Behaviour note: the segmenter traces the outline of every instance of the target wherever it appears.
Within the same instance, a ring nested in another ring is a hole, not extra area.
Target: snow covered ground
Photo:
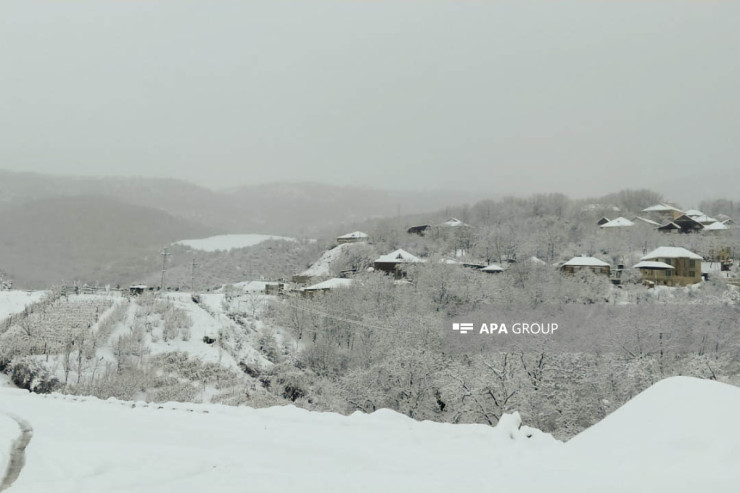
[[[0,413],[0,484],[1,484],[4,476],[3,475],[7,469],[10,458],[10,453],[13,442],[17,439],[20,434],[20,430],[16,422],[9,417]]]
[[[388,410],[346,417],[335,414],[310,412],[290,406],[256,410],[215,405],[175,404],[160,405],[55,395],[46,396],[0,387],[0,411],[24,418],[33,428],[33,437],[26,451],[26,465],[10,492],[127,492],[400,491],[464,491],[553,492],[633,491],[656,492],[737,492],[740,457],[740,389],[715,382],[678,377],[658,383],[595,426],[565,444],[535,430],[520,426],[518,415],[507,415],[496,428],[479,425],[454,425],[415,421]],[[0,420],[0,449],[7,449],[17,430],[3,430]]]
[[[332,272],[332,265],[343,253],[355,248],[359,245],[365,245],[361,242],[359,243],[348,243],[340,244],[335,247],[324,252],[320,258],[307,269],[298,275],[304,276],[317,277],[330,276]]]
[[[209,252],[220,251],[226,251],[253,246],[268,240],[276,240],[297,241],[293,238],[280,236],[256,234],[230,234],[226,235],[221,235],[200,239],[180,240],[176,244],[184,245],[194,249]]]
[[[27,305],[34,303],[40,300],[46,295],[46,291],[35,291],[29,292],[17,290],[12,290],[10,291],[0,291],[0,319],[6,318],[10,315],[17,313],[22,312]]]

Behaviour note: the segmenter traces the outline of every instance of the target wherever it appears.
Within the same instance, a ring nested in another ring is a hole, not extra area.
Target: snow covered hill
[[[740,422],[740,388],[712,381],[685,377],[672,377],[656,383],[600,422],[570,440],[560,456],[548,462],[542,475],[528,476],[525,491],[551,490],[549,485],[557,484],[561,491],[640,492],[735,492],[740,484]]]
[[[55,395],[34,395],[20,390],[0,388],[0,412],[21,417],[33,427],[33,437],[26,451],[26,466],[9,492],[108,492],[379,491],[424,491],[589,492],[598,491],[693,492],[697,491],[734,492],[740,479],[740,424],[736,418],[740,405],[740,389],[715,382],[678,377],[659,382],[596,426],[564,445],[541,432],[520,425],[518,414],[506,415],[497,427],[418,422],[388,410],[346,417],[335,414],[310,412],[290,406],[257,410],[208,404],[155,404]],[[8,449],[14,431],[0,423],[0,449]]]

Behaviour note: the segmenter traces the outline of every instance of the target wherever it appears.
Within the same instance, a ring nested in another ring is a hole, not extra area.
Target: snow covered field
[[[221,235],[200,239],[196,239],[182,240],[175,243],[186,246],[194,249],[208,252],[221,251],[226,251],[253,246],[268,240],[276,240],[297,241],[293,238],[280,236],[256,234],[230,234],[226,235]]]
[[[0,319],[6,318],[10,315],[17,313],[22,312],[27,305],[34,303],[40,300],[46,295],[46,291],[36,291],[30,292],[15,290],[9,291],[0,291]]]
[[[735,492],[740,478],[740,422],[740,389],[715,382],[679,377],[659,382],[595,426],[564,445],[539,431],[519,426],[519,415],[507,415],[496,428],[479,425],[458,425],[418,422],[388,410],[345,417],[336,414],[308,412],[291,406],[256,410],[215,405],[171,404],[160,405],[55,395],[35,395],[19,390],[0,388],[0,412],[24,418],[33,428],[33,437],[26,451],[26,466],[9,492],[124,492],[404,491],[602,492],[606,491]],[[7,450],[15,432],[0,419],[0,449]]]

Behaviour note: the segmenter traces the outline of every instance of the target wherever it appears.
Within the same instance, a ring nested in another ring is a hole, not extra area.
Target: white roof
[[[486,267],[481,269],[481,271],[488,272],[502,272],[504,269],[500,266],[496,264],[491,264]]]
[[[579,266],[602,267],[610,267],[610,264],[603,261],[594,257],[589,257],[582,256],[578,257],[574,257],[562,265],[567,266]]]
[[[531,263],[538,265],[546,265],[546,262],[542,260],[535,256],[533,256],[528,259]]]
[[[450,219],[440,224],[440,226],[447,227],[449,227],[470,226],[456,218],[450,218]]]
[[[623,217],[619,217],[609,221],[600,226],[602,228],[627,227],[635,226],[633,222]]]
[[[445,264],[453,265],[454,264],[460,264],[460,262],[456,260],[443,258],[439,260],[440,263]]]
[[[651,260],[659,258],[685,258],[702,260],[702,257],[682,247],[673,247],[661,246],[641,258],[640,260]]]
[[[677,208],[666,204],[661,203],[646,208],[641,212],[656,212],[681,211]]]
[[[337,239],[357,239],[366,238],[370,237],[365,233],[360,231],[357,231],[343,235],[337,237]]]
[[[700,215],[696,216],[690,216],[692,219],[696,221],[701,223],[706,224],[717,222],[717,220],[716,219],[706,215]]]
[[[303,291],[331,289],[346,287],[348,287],[353,283],[353,279],[337,278],[333,278],[314,285],[303,288]]]
[[[651,225],[656,226],[660,226],[660,223],[657,222],[649,219],[638,216],[634,218],[634,220],[638,220]]]
[[[709,231],[718,230],[725,230],[729,229],[728,226],[723,223],[719,222],[715,222],[704,226],[704,230],[711,230]]]
[[[402,249],[399,249],[388,254],[380,256],[375,262],[382,263],[412,263],[423,262],[423,260],[409,253]]]
[[[704,213],[698,210],[694,209],[690,209],[684,212],[686,215],[691,217],[696,216],[701,216],[705,215]]]
[[[674,269],[674,267],[670,265],[663,262],[655,261],[642,261],[632,267],[638,269],[642,268],[651,269],[662,269],[660,270]]]

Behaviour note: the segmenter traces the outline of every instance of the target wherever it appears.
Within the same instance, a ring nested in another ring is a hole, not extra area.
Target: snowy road
[[[9,488],[16,480],[19,476],[25,464],[25,452],[26,448],[30,442],[33,435],[33,429],[27,421],[12,415],[7,416],[17,423],[20,430],[20,436],[15,440],[11,446],[9,458],[6,470],[0,481],[0,492]]]

